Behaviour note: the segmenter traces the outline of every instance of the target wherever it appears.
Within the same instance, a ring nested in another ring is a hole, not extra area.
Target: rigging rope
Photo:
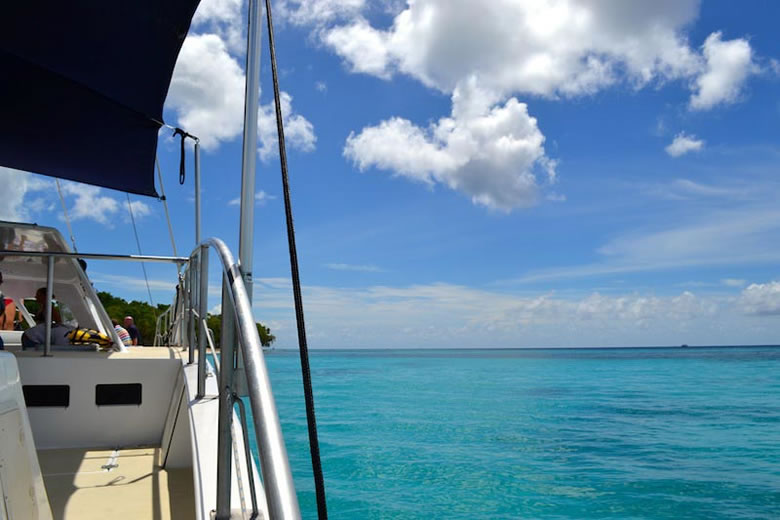
[[[164,190],[163,179],[159,162],[158,158],[156,155],[155,160],[160,188],[161,194],[160,199],[163,203],[165,213],[168,227],[169,234],[172,246],[174,256],[178,256],[177,250],[174,237],[167,201]],[[179,264],[176,265],[179,267]]]
[[[59,179],[55,179],[57,189],[59,196],[63,208],[66,224],[68,229],[74,252],[78,252],[71,224],[69,217],[65,200],[63,196]]]
[[[136,242],[139,255],[143,255],[138,234],[130,200],[128,192],[126,193],[128,209],[130,216],[132,224]],[[156,317],[156,307],[155,307],[150,288],[150,286],[144,261],[140,263],[143,271],[145,281],[150,303],[155,310],[155,319]]]
[[[314,476],[318,513],[319,520],[327,520],[327,509],[323,476],[320,457],[310,370],[304,319],[296,245],[291,204],[283,123],[281,108],[275,49],[272,17],[270,0],[265,0],[269,38],[269,48],[270,52],[279,147],[289,249],[299,346],[308,428],[310,451]]]

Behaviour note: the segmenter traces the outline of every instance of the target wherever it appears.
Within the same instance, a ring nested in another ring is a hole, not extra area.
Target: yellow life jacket
[[[95,330],[84,328],[79,328],[71,331],[66,335],[71,344],[76,345],[96,344],[102,346],[109,346],[114,342],[106,335]]]

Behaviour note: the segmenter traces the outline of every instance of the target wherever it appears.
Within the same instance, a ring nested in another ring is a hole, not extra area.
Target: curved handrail
[[[241,274],[240,267],[223,241],[217,238],[208,238],[194,249],[192,255],[197,255],[207,247],[213,248],[220,259],[225,277],[225,290],[235,315],[237,330],[246,373],[247,387],[259,449],[260,462],[269,514],[272,519],[300,519],[300,511],[279,420],[263,355],[261,343],[252,311],[249,297]],[[224,400],[230,403],[228,421],[233,419],[232,388],[224,388],[220,381],[220,404]],[[198,358],[205,361],[205,341]],[[225,376],[229,371],[226,367],[221,375]],[[206,275],[200,282],[207,283]]]

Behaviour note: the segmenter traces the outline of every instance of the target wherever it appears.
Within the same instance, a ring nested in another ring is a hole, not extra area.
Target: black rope
[[[310,449],[315,485],[318,514],[319,520],[327,520],[327,513],[325,491],[319,449],[307,344],[296,246],[290,195],[287,162],[284,138],[284,134],[277,69],[271,8],[270,0],[265,0],[269,38],[278,137],[289,249],[299,344],[299,348],[307,418]]]

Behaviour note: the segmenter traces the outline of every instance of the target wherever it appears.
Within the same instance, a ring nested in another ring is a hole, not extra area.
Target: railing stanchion
[[[251,520],[256,519],[259,514],[253,467],[254,466],[249,444],[249,433],[245,406],[240,396],[234,393],[233,396],[234,402],[238,405],[242,430],[244,439],[244,452],[247,468],[250,491],[250,495],[252,504],[252,511]]]
[[[232,442],[231,427],[233,411],[232,385],[233,375],[233,364],[235,333],[235,323],[231,291],[231,285],[228,280],[228,274],[223,274],[222,303],[222,324],[220,350],[221,365],[219,387],[219,402],[217,478],[217,496],[215,520],[229,520],[231,516],[230,508],[231,486],[231,456]]]
[[[199,253],[199,266],[200,270],[199,281],[199,293],[198,308],[199,320],[207,321],[208,304],[208,246],[200,246]],[[205,394],[206,364],[206,331],[199,327],[198,334],[198,371],[197,398],[202,398]]]
[[[44,351],[43,356],[47,357],[51,356],[51,340],[52,318],[52,306],[54,278],[54,264],[55,258],[52,256],[47,256],[47,274],[46,301],[44,310],[45,322],[45,332]]]
[[[184,297],[185,301],[184,308],[184,334],[185,340],[184,344],[188,347],[188,364],[194,364],[194,354],[192,333],[193,329],[192,324],[192,294],[193,258],[191,255],[189,263],[185,272],[185,284]]]

